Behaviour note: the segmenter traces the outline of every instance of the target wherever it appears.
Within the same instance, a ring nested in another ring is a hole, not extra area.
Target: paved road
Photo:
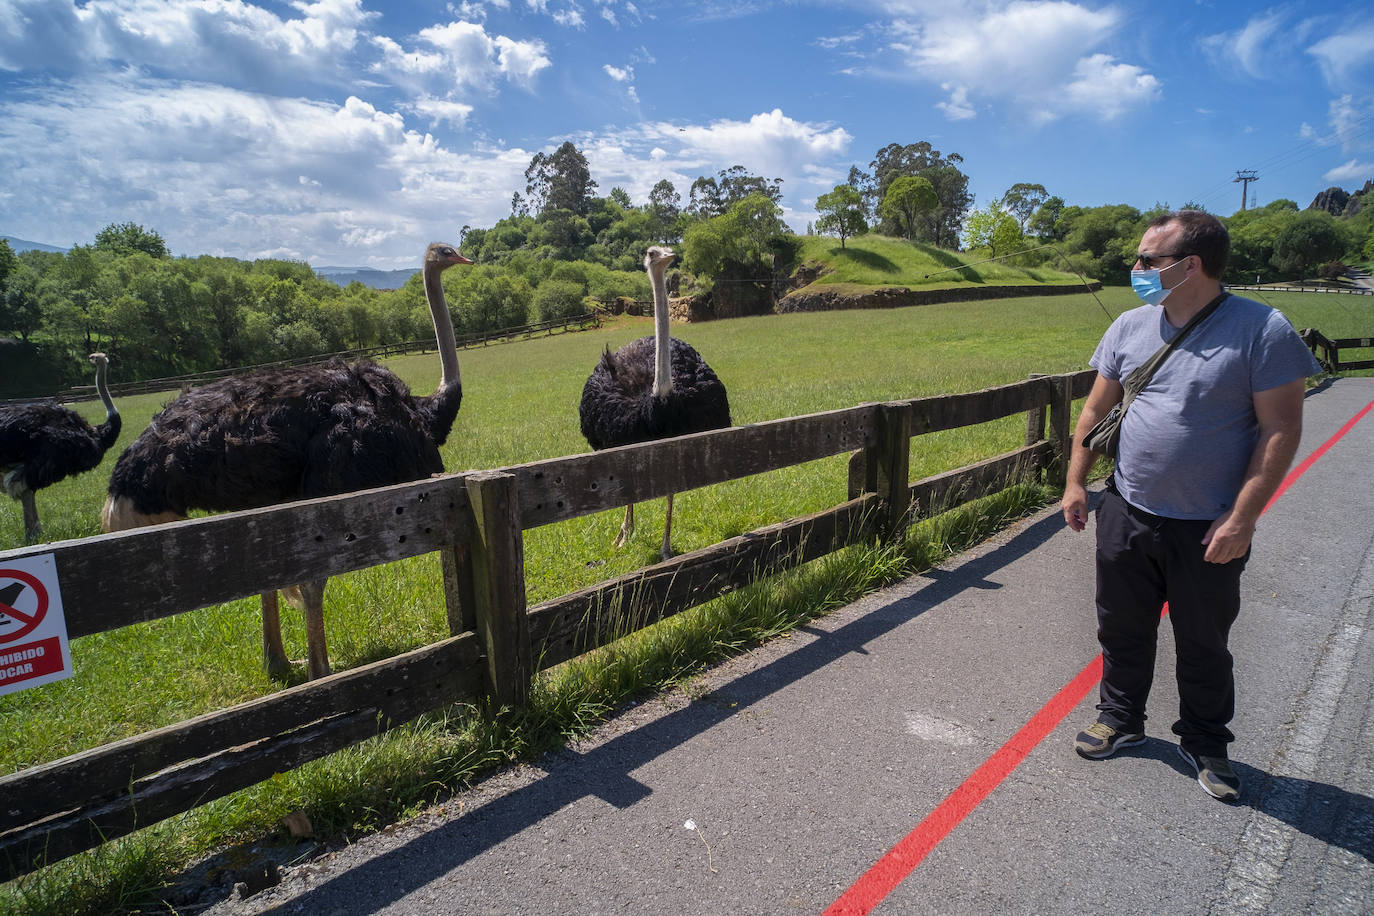
[[[1235,634],[1239,699],[1232,756],[1247,785],[1241,804],[1230,806],[1206,797],[1178,757],[1168,729],[1177,706],[1171,633],[1163,626],[1149,741],[1109,761],[1082,761],[1071,750],[1072,735],[1095,717],[1092,533],[1074,534],[1049,509],[944,565],[872,596],[710,673],[689,689],[631,708],[585,743],[494,778],[415,820],[289,872],[281,884],[243,900],[221,901],[210,913],[511,913],[820,914],[851,888],[878,913],[1049,913],[1105,909],[1121,913],[1369,913],[1374,905],[1374,429],[1371,412],[1311,465],[1261,520]],[[1301,462],[1374,400],[1374,380],[1347,378],[1309,394]],[[1044,741],[1020,732],[1058,693],[1069,714],[1044,720]],[[868,870],[903,841],[903,859],[886,861],[886,886]],[[1060,692],[1088,667],[1086,699]]]

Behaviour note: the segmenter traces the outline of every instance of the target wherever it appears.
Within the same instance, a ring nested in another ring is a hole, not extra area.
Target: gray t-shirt
[[[1316,361],[1283,314],[1264,304],[1232,295],[1177,347],[1130,406],[1122,426],[1115,475],[1119,492],[1128,503],[1156,515],[1179,519],[1214,519],[1230,508],[1239,492],[1259,434],[1252,395],[1321,371]],[[1105,378],[1120,382],[1179,331],[1168,322],[1163,307],[1144,305],[1121,314],[1105,334],[1089,363]]]

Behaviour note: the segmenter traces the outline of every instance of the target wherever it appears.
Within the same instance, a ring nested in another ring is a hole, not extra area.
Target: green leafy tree
[[[897,235],[909,239],[916,239],[923,225],[922,218],[938,207],[939,202],[934,188],[926,178],[913,176],[900,176],[889,184],[882,201],[881,212],[884,226],[895,227]]]
[[[779,203],[782,195],[780,178],[767,179],[749,172],[740,164],[718,172],[716,177],[697,177],[689,190],[688,212],[699,218],[708,218],[725,214],[735,205],[753,196],[762,195],[775,205]]]
[[[1030,220],[1035,213],[1049,198],[1048,192],[1042,184],[1017,183],[1007,190],[1001,198],[1001,207],[1015,219],[1023,233],[1028,229]]]
[[[681,211],[681,197],[672,182],[662,178],[650,191],[648,208],[652,223],[652,237],[655,241],[670,242],[680,239],[681,233],[678,224]]]
[[[551,320],[581,314],[586,310],[583,304],[584,285],[571,280],[555,280],[551,279],[540,284],[534,294],[534,304],[539,320]]]
[[[158,233],[131,222],[116,224],[110,224],[98,232],[95,239],[95,248],[115,254],[122,255],[138,251],[145,253],[154,258],[168,258],[169,254],[165,242]]]
[[[889,235],[901,235],[903,230],[883,213],[882,206],[893,182],[903,177],[924,177],[935,190],[938,203],[936,207],[922,214],[915,234],[908,237],[946,247],[954,247],[959,239],[963,216],[974,200],[967,190],[968,178],[957,166],[964,160],[957,154],[943,155],[926,140],[907,145],[890,144],[879,151],[870,165],[874,190],[873,200],[878,206],[878,214],[882,218],[877,231]]]
[[[685,231],[683,243],[685,260],[698,276],[711,277],[719,275],[729,265],[763,265],[765,256],[770,256],[774,241],[786,232],[779,207],[767,196],[760,194],[738,202],[725,214],[695,222]]]
[[[2,304],[8,276],[17,268],[18,262],[16,254],[6,240],[0,238],[0,302]]]
[[[627,191],[622,188],[617,186],[612,188],[608,195],[608,199],[616,204],[623,210],[628,211],[634,206]]]
[[[868,229],[862,193],[848,184],[835,186],[831,192],[817,197],[816,208],[821,217],[816,222],[816,228],[822,232],[830,232],[840,237],[842,250],[848,237],[861,234]]]
[[[571,141],[566,141],[551,154],[536,153],[525,171],[527,203],[531,209],[540,214],[550,210],[566,210],[579,215],[584,215],[597,185],[592,179],[586,158]]]
[[[1334,225],[1334,218],[1324,211],[1308,210],[1298,215],[1275,238],[1273,262],[1280,270],[1297,275],[1300,280],[1305,279],[1318,264],[1339,258],[1343,250],[1342,241]]]
[[[1062,240],[1064,233],[1059,224],[1059,219],[1065,208],[1065,202],[1061,197],[1051,196],[1042,202],[1029,219],[1027,229],[1029,233],[1045,241],[1057,241]]]
[[[1015,217],[1001,206],[1001,202],[995,201],[986,208],[972,212],[965,221],[964,234],[964,244],[967,249],[986,249],[990,257],[995,258],[1013,253],[1023,247],[1023,234]]]

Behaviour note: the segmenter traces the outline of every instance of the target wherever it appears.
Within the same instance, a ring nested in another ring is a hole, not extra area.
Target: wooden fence
[[[1374,338],[1346,338],[1331,340],[1315,329],[1304,329],[1299,334],[1318,360],[1328,372],[1374,368],[1374,359],[1341,361],[1340,357],[1340,349],[1365,349],[1374,347]]]
[[[1062,486],[1072,401],[1087,395],[1096,374],[1089,370],[956,395],[873,404],[492,470],[445,476],[362,492],[2,552],[0,561],[53,554],[70,638],[108,631],[283,587],[431,552],[440,552],[451,637],[405,653],[0,778],[0,881],[9,879],[241,789],[460,700],[517,706],[525,700],[533,674],[749,583],[856,543],[901,536],[910,522],[1047,472],[1049,481]],[[768,526],[527,609],[522,534],[527,529],[849,452],[849,500],[828,510]],[[973,465],[915,482],[907,480],[912,437],[1025,413],[1025,446]]]
[[[117,397],[173,390],[200,385],[234,375],[241,375],[263,370],[323,363],[335,358],[351,360],[362,358],[379,358],[435,350],[436,343],[433,337],[420,340],[355,349],[264,364],[132,382],[113,383],[108,386],[112,395]],[[539,335],[549,336],[555,333],[586,329],[600,326],[600,319],[594,312],[587,313],[477,334],[456,335],[457,346],[464,349]],[[72,387],[59,392],[56,397],[57,402],[72,402],[92,400],[98,397],[94,385]],[[9,403],[19,403],[25,399],[18,399]]]

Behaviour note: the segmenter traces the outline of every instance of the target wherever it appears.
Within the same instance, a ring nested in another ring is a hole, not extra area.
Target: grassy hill
[[[860,288],[895,286],[936,289],[976,284],[1005,285],[1081,284],[1080,278],[1066,268],[1057,268],[1052,264],[1033,267],[1017,266],[1013,260],[979,263],[985,256],[947,250],[894,238],[870,234],[848,239],[843,249],[835,238],[804,236],[799,259],[804,265],[821,267],[822,273],[812,286],[845,285]]]

